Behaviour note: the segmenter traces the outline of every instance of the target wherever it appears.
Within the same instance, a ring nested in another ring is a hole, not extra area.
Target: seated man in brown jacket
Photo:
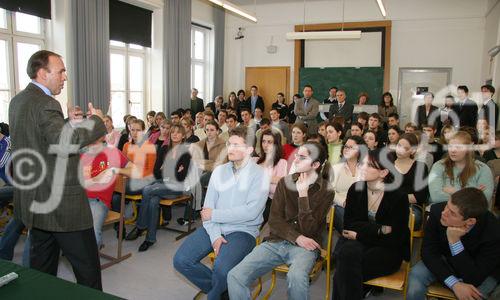
[[[265,242],[258,246],[235,267],[229,272],[227,280],[230,299],[250,299],[250,291],[249,287],[256,279],[282,264],[286,264],[290,267],[287,275],[288,291],[288,299],[309,299],[309,274],[320,252],[321,238],[322,231],[325,227],[326,215],[333,200],[334,192],[328,188],[328,182],[321,177],[321,167],[326,159],[326,151],[319,143],[309,142],[299,148],[295,157],[296,173],[283,178],[278,182],[269,217],[270,235],[265,238]]]

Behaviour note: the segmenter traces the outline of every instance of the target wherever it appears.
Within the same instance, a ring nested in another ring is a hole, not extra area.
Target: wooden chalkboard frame
[[[390,87],[390,70],[391,48],[391,37],[392,21],[388,20],[384,21],[351,22],[341,23],[309,24],[295,25],[295,32],[310,31],[332,31],[344,29],[345,30],[360,30],[363,32],[382,32],[381,55],[381,65],[384,69],[384,82],[383,87],[384,91],[389,91]],[[300,68],[304,67],[304,59],[305,45],[304,40],[295,40],[294,75],[294,93],[299,93],[299,76]]]

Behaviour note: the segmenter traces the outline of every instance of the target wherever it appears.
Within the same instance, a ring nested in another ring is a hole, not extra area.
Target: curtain
[[[71,88],[68,103],[80,106],[85,112],[88,102],[92,102],[96,108],[100,108],[106,115],[110,101],[110,65],[109,58],[110,54],[109,49],[109,0],[73,0],[69,2],[71,15],[70,18],[70,43],[71,63],[68,71],[70,84]]]
[[[163,109],[167,115],[180,108],[190,108],[191,70],[191,0],[165,0],[164,19],[164,31],[165,35],[164,42],[164,97]]]
[[[222,7],[218,6],[214,6],[213,10],[214,18],[214,73],[213,88],[214,96],[222,95],[223,91],[224,62],[224,57],[225,25],[225,11]]]

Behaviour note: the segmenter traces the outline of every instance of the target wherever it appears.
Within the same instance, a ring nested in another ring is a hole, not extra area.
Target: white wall
[[[453,82],[468,85],[472,89],[478,89],[481,82],[483,48],[487,0],[443,0],[439,1],[427,0],[385,0],[385,4],[388,12],[388,20],[392,20],[391,73],[390,91],[396,93],[398,84],[398,71],[400,67],[453,67]],[[244,87],[244,74],[246,66],[291,66],[291,90],[293,94],[294,42],[285,40],[286,32],[294,30],[294,26],[303,23],[303,2],[298,2],[266,4],[257,5],[256,12],[258,23],[254,24],[230,13],[226,13],[226,53],[224,83],[224,93]],[[342,1],[307,1],[306,6],[306,24],[341,22]],[[382,20],[376,1],[366,0],[351,0],[345,2],[345,21],[367,21]],[[265,46],[269,45],[271,36],[274,36],[274,44],[278,46],[278,54],[267,54]],[[234,40],[238,27],[245,27],[244,39]],[[244,7],[250,11],[255,11],[255,6]]]
[[[487,13],[485,23],[485,33],[483,54],[482,67],[482,81],[493,79],[493,85],[498,89],[500,89],[500,55],[498,55],[490,62],[490,56],[487,54],[488,50],[497,45],[500,45],[500,3],[493,0],[488,1]]]

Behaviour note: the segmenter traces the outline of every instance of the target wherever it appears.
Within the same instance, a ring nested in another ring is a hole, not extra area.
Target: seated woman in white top
[[[343,220],[345,204],[348,190],[353,183],[359,180],[358,171],[358,167],[362,150],[366,151],[366,148],[361,149],[362,147],[366,147],[363,138],[356,136],[350,136],[347,140],[342,149],[342,161],[332,166],[332,172],[330,173],[331,183],[335,194],[334,198],[335,212],[334,225],[336,230],[340,233],[342,233],[343,225]]]
[[[282,156],[281,134],[276,130],[268,129],[263,131],[259,140],[261,152],[260,156],[253,158],[259,166],[263,167],[267,172],[270,178],[270,185],[268,198],[263,215],[264,220],[261,226],[262,227],[266,224],[269,216],[271,204],[277,183],[283,177],[287,175],[287,161],[281,158]]]

